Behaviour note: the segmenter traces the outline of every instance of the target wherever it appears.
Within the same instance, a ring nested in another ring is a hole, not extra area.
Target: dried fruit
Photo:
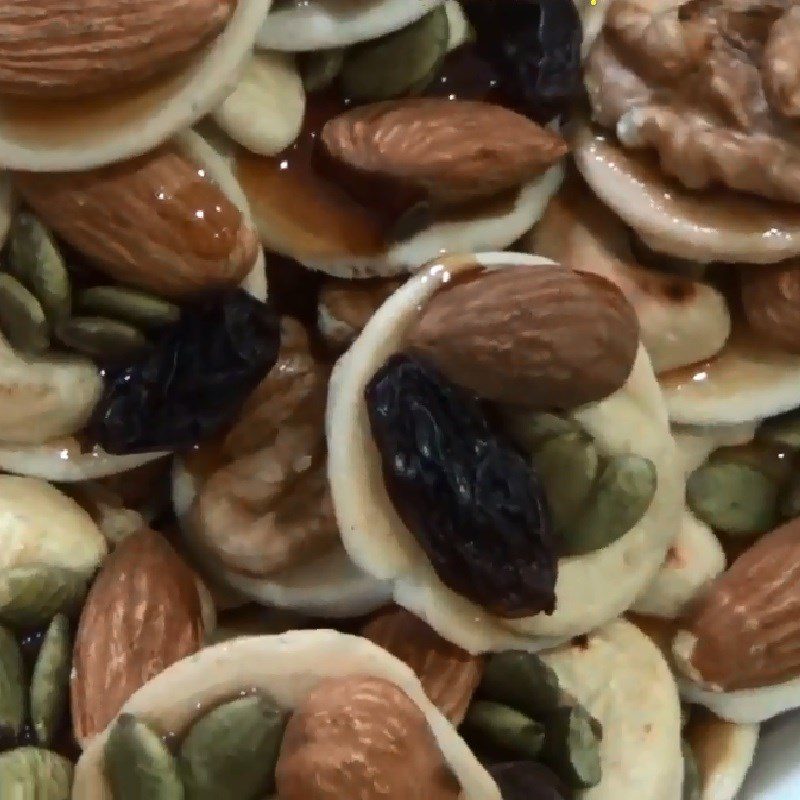
[[[362,101],[381,100],[419,92],[427,85],[440,65],[446,53],[449,36],[448,18],[443,5],[411,24],[386,36],[368,41],[346,52],[340,78],[343,91],[347,97]]]
[[[129,365],[108,374],[104,395],[98,404],[95,417],[90,429],[96,440],[109,453],[121,454],[142,451],[188,447],[214,435],[237,414],[244,400],[274,365],[279,347],[279,322],[270,307],[256,300],[242,290],[233,290],[211,300],[184,309],[180,321],[162,330],[153,349]]]
[[[42,308],[36,297],[11,275],[0,273],[0,328],[14,348],[24,353],[40,353],[48,349],[50,343],[47,322]]]
[[[373,436],[381,456],[385,485],[398,513],[428,557],[439,578],[447,587],[498,615],[514,617],[554,611],[557,562],[549,510],[544,492],[536,473],[512,447],[493,432],[476,399],[441,375],[434,367],[414,356],[396,353],[376,372],[364,391]]]
[[[571,408],[609,396],[623,385],[632,369],[639,342],[639,328],[635,312],[618,288],[600,276],[576,272],[558,265],[512,267],[494,271],[476,271],[473,277],[438,291],[423,308],[421,316],[408,332],[408,346],[429,358],[451,380],[486,399],[542,410]]]
[[[50,745],[62,721],[67,704],[72,653],[68,618],[59,613],[52,621],[44,637],[32,674],[30,690],[30,714],[39,743],[45,746]]]
[[[795,519],[765,535],[735,560],[729,569],[713,581],[687,614],[673,642],[673,652],[678,666],[685,675],[704,686],[720,691],[731,691],[774,685],[800,676],[800,628],[797,623],[800,606],[800,519]]]
[[[55,0],[10,0],[3,4],[0,16],[0,94],[35,97],[72,97],[123,88],[174,68],[223,29],[234,10],[233,0],[126,0],[124,14],[117,3],[101,0],[90,2],[66,3]]]
[[[256,233],[220,188],[206,177],[206,171],[191,162],[174,146],[166,145],[151,153],[125,162],[85,172],[61,173],[15,173],[13,185],[46,224],[112,279],[165,296],[180,297],[237,285],[253,267],[259,246]]]
[[[178,771],[177,763],[160,737],[143,722],[128,714],[122,714],[110,732],[104,748],[105,773],[111,785],[114,800],[183,800],[185,795]]]
[[[82,743],[104,729],[131,695],[146,682],[175,662],[198,651],[204,640],[202,613],[195,575],[160,535],[150,530],[144,530],[125,539],[105,561],[87,597],[80,619],[75,641],[71,687],[72,718],[76,737]]]
[[[284,714],[270,699],[257,695],[249,695],[220,705],[198,720],[189,731],[181,746],[178,762],[187,800],[258,800],[271,794],[274,782],[274,773],[283,734]]]
[[[178,321],[180,317],[180,307],[154,295],[122,286],[94,286],[79,293],[76,298],[76,308],[85,314],[98,315],[113,319],[126,321],[135,326],[149,330],[156,329]]]
[[[468,19],[474,27],[478,51],[495,67],[501,76],[502,89],[515,107],[539,122],[545,122],[555,117],[565,118],[581,91],[580,52],[582,40],[581,22],[575,5],[569,0],[465,0],[464,6]]]
[[[287,725],[276,772],[277,795],[283,800],[338,800],[357,797],[361,800],[384,800],[390,796],[410,800],[456,800],[460,795],[460,787],[446,766],[423,713],[401,689],[385,679],[360,676],[348,676],[321,681],[295,710]]]
[[[501,793],[503,800],[567,800],[570,795],[558,777],[546,767],[533,761],[515,761],[496,764],[489,767],[489,772],[496,782]]]
[[[71,794],[73,771],[73,764],[62,756],[48,750],[34,747],[21,747],[0,755],[0,783],[4,798],[28,800],[69,800]]]
[[[106,364],[118,363],[148,348],[149,342],[136,328],[127,323],[103,317],[74,316],[58,324],[55,329],[55,334],[62,344],[73,350]]]
[[[15,740],[21,732],[24,720],[25,706],[25,681],[22,654],[12,633],[0,626],[0,741]]]
[[[483,659],[479,656],[473,656],[440,636],[422,620],[402,608],[392,608],[383,611],[374,616],[361,631],[361,635],[376,643],[411,667],[419,678],[428,697],[455,726],[461,723],[481,678],[483,670]]]
[[[490,197],[522,185],[558,161],[567,151],[567,145],[561,136],[503,107],[475,101],[453,101],[435,98],[388,101],[354,108],[327,122],[320,138],[328,154],[340,167],[340,178],[356,192],[360,180],[373,191],[380,182],[396,196],[407,194],[410,200],[424,200],[447,206]],[[498,130],[504,131],[502,138],[495,135]]]

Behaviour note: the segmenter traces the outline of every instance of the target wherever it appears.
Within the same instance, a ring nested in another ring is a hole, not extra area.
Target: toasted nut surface
[[[519,186],[532,179],[566,154],[567,146],[562,137],[503,107],[481,102],[427,98],[390,101],[354,108],[327,122],[322,133],[322,141],[328,153],[336,160],[359,174],[393,179],[403,186],[418,189],[432,200],[447,205],[488,197]]]
[[[423,713],[402,690],[388,680],[372,677],[349,676],[324,680],[309,694],[290,719],[285,732],[276,772],[277,793],[281,800],[340,800],[345,797],[363,800],[384,800],[397,797],[406,800],[457,800],[461,788],[446,766]]]
[[[34,97],[73,97],[117,89],[139,83],[159,73],[172,69],[222,30],[233,12],[237,0],[85,0],[6,0],[0,4],[0,94]]]
[[[418,676],[429,698],[456,727],[462,722],[483,674],[483,657],[474,656],[442,638],[422,620],[403,608],[391,608],[378,613],[364,627],[361,634],[385,649],[410,666]]]
[[[755,334],[763,338],[769,343],[791,352],[800,352],[800,260],[777,268],[761,268],[741,269],[741,295],[743,311],[750,327]]]
[[[800,519],[795,519],[764,536],[738,557],[729,569],[717,578],[689,612],[673,642],[673,649],[678,665],[687,676],[704,685],[722,691],[729,691],[773,685],[800,676],[800,525]]]
[[[614,285],[600,276],[580,273],[558,265],[547,265],[476,272],[475,277],[443,289],[429,300],[416,324],[409,330],[408,345],[430,359],[453,381],[474,391],[483,398],[543,410],[571,408],[609,396],[623,385],[631,371],[639,341],[638,322],[633,308]]]
[[[84,742],[104,729],[131,694],[153,677],[178,660],[199,650],[204,636],[201,606],[195,575],[160,535],[150,530],[144,530],[126,538],[106,560],[89,592],[81,615],[75,641],[71,682],[71,701],[74,732],[79,742]]]
[[[257,235],[233,203],[205,176],[205,172],[169,145],[144,156],[100,169],[75,173],[15,173],[14,184],[25,200],[50,227],[112,279],[166,296],[180,296],[238,284],[253,266],[259,245]]]

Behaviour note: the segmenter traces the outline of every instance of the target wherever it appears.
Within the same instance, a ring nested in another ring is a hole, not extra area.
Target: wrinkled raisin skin
[[[373,437],[381,455],[385,485],[397,512],[426,553],[439,578],[447,587],[494,613],[508,618],[554,611],[557,562],[548,504],[540,481],[524,458],[507,442],[493,433],[477,399],[448,381],[432,366],[414,355],[395,354],[378,371],[364,390]]]
[[[580,54],[583,33],[580,18],[572,0],[466,0],[465,11],[476,32],[478,50],[501,74],[503,91],[521,112],[541,123],[557,118],[565,119],[573,103],[581,91]]]
[[[118,454],[187,448],[218,433],[232,421],[246,398],[276,362],[280,340],[279,320],[273,309],[237,288],[183,309],[179,322],[161,329],[156,347],[127,365],[107,370],[104,392],[90,427],[90,436],[109,453]]]
[[[546,767],[535,762],[519,761],[496,764],[489,767],[489,771],[500,789],[502,800],[568,800],[571,795],[559,778]]]

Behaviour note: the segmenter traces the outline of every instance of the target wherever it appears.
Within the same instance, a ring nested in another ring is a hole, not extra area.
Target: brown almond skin
[[[390,101],[357,107],[330,120],[323,128],[321,140],[328,155],[362,179],[383,178],[396,182],[394,193],[418,193],[439,205],[455,205],[493,196],[526,183],[564,156],[569,148],[562,137],[503,107],[475,101],[423,98]]]
[[[428,697],[450,721],[456,727],[461,724],[474,694],[482,678],[484,663],[483,657],[472,655],[444,639],[422,620],[402,608],[390,608],[376,614],[363,628],[361,635],[379,645],[411,667],[419,678]]]
[[[257,235],[236,207],[215,184],[199,174],[199,168],[169,144],[152,153],[117,165],[79,173],[14,173],[14,184],[22,197],[50,228],[91,261],[96,267],[114,280],[164,296],[178,298],[203,291],[238,285],[255,263],[259,245]]]
[[[446,766],[424,714],[399,687],[385,679],[355,675],[322,680],[295,710],[287,725],[276,770],[277,796],[282,800],[389,800],[458,800],[461,788]]]
[[[788,266],[779,268],[761,267],[754,267],[741,270],[741,295],[743,311],[751,330],[758,336],[781,349],[795,353],[800,353],[800,261],[794,260]]]
[[[558,265],[512,267],[475,273],[475,277],[455,283],[433,295],[415,325],[408,331],[407,345],[432,361],[449,379],[488,400],[528,407],[535,410],[566,410],[609,396],[625,383],[634,363],[639,341],[639,329],[636,314],[619,289],[606,279],[596,275],[577,272]]]
[[[181,66],[187,58],[223,30],[235,8],[235,0],[8,0],[0,3],[0,94],[40,99],[77,97],[126,88]]]
[[[200,650],[204,638],[201,605],[194,573],[182,560],[162,536],[151,530],[144,530],[125,539],[105,561],[87,596],[80,618],[74,648],[70,690],[73,727],[77,741],[83,743],[103,730],[114,718],[122,706],[134,692],[173,663]]]
[[[761,538],[734,561],[731,567],[716,579],[690,610],[680,628],[698,637],[687,669],[704,682],[729,691],[774,685],[800,676],[800,519],[794,519]]]

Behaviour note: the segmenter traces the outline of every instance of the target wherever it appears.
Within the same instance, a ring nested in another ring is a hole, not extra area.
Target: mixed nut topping
[[[800,152],[798,148],[800,7],[792,0],[417,0],[83,0],[12,0],[0,11],[0,797],[88,800],[734,800],[752,760],[761,722],[800,706],[800,660],[795,621],[800,600]]]

